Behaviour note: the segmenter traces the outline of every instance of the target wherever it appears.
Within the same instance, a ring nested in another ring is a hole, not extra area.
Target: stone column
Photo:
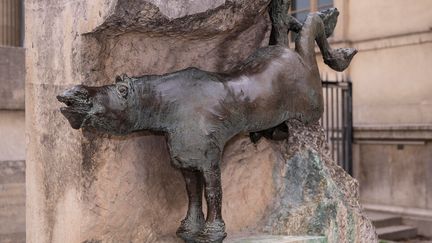
[[[21,1],[17,0],[2,0],[0,3],[0,45],[11,46],[20,46],[21,22]]]

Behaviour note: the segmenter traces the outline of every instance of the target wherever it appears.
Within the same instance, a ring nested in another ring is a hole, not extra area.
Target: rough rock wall
[[[163,137],[140,133],[125,137],[104,136],[71,129],[58,110],[61,105],[54,99],[57,93],[76,84],[101,85],[113,82],[115,75],[126,73],[131,76],[153,73],[158,74],[192,66],[212,71],[227,71],[259,46],[267,43],[270,26],[266,10],[269,0],[202,1],[182,0],[159,1],[153,0],[79,0],[75,1],[59,0],[27,0],[26,5],[26,24],[27,67],[26,90],[27,170],[27,241],[33,242],[178,242],[173,233],[186,212],[186,194],[180,173],[171,167]],[[255,147],[245,136],[239,136],[228,144],[225,151],[222,180],[224,193],[223,212],[229,235],[251,231],[264,231],[276,233],[321,234],[337,237],[342,233],[354,239],[371,239],[370,232],[363,232],[371,226],[360,217],[356,194],[348,194],[352,180],[343,181],[343,172],[323,163],[317,153],[301,152],[298,158],[291,160],[282,151],[288,152],[286,143],[273,143],[263,140]],[[351,220],[351,231],[347,232],[336,225],[335,217]],[[319,205],[315,204],[329,195],[334,195]],[[317,177],[307,173],[311,167]],[[336,170],[334,180],[328,177]],[[305,211],[296,210],[300,204]],[[293,216],[303,220],[298,222]],[[301,168],[304,164],[310,168]],[[307,145],[302,145],[300,151]]]
[[[61,105],[54,99],[57,93],[76,84],[100,85],[114,82],[114,76],[126,72],[129,76],[174,71],[191,65],[212,71],[225,71],[246,57],[259,46],[267,42],[269,29],[269,22],[266,10],[268,0],[205,1],[179,0],[173,1],[117,0],[52,0],[48,1],[30,0],[26,3],[26,40],[27,54],[26,102],[27,158],[27,234],[29,242],[82,242],[88,240],[102,240],[106,242],[124,242],[129,240],[149,242],[156,241],[163,235],[172,235],[186,210],[186,194],[180,173],[171,167],[163,137],[138,134],[123,138],[103,136],[72,130],[65,119],[57,112]]]
[[[326,235],[329,242],[376,242],[377,238],[371,221],[365,217],[359,201],[359,193],[358,182],[348,174],[331,159],[328,152],[324,133],[320,125],[305,126],[295,121],[288,122],[290,134],[289,140],[271,144],[278,147],[274,150],[282,160],[277,161],[273,171],[273,176],[275,191],[274,203],[270,206],[263,221],[264,231],[274,234],[303,235]]]

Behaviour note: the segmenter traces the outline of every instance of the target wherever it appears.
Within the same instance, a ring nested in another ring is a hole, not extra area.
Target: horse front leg
[[[325,63],[331,68],[337,71],[342,71],[346,69],[350,63],[353,57],[358,52],[353,48],[342,48],[332,49],[326,39],[332,34],[337,22],[337,20],[339,13],[336,7],[316,13],[310,13],[304,23],[299,36],[296,40],[296,50],[303,58],[305,60],[311,64],[316,65],[315,48],[315,40],[319,47]]]
[[[195,171],[183,169],[181,171],[185,181],[188,198],[189,201],[187,214],[185,219],[181,223],[181,224],[176,233],[179,237],[183,239],[187,242],[191,240],[204,226],[204,215],[202,211],[202,190],[203,184],[202,173],[199,171]]]
[[[226,236],[225,228],[225,224],[222,218],[222,194],[221,177],[221,173],[219,163],[216,165],[212,165],[209,170],[203,171],[203,175],[205,184],[205,196],[207,204],[207,216],[205,225],[202,231],[198,235],[196,239],[195,237],[196,242],[215,242],[213,243],[221,242]]]

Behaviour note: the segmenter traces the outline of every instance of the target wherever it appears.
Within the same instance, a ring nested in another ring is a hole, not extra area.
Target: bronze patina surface
[[[162,132],[166,137],[173,166],[181,170],[185,180],[189,203],[188,211],[176,234],[187,242],[220,242],[226,237],[225,226],[221,212],[222,197],[220,164],[222,152],[226,142],[235,135],[244,132],[258,133],[278,126],[291,119],[296,119],[306,124],[318,121],[323,113],[323,99],[320,76],[315,57],[315,41],[323,54],[325,63],[335,70],[342,71],[348,66],[357,50],[351,49],[331,49],[327,41],[335,26],[338,14],[337,9],[330,9],[322,12],[310,14],[302,25],[286,14],[277,14],[271,17],[274,23],[284,17],[282,22],[273,26],[272,45],[260,49],[229,73],[216,73],[201,70],[193,67],[162,75],[148,75],[137,77],[117,76],[115,84],[98,87],[78,85],[62,93],[57,99],[67,105],[60,110],[74,129],[86,128],[109,134],[122,135],[143,130]],[[299,31],[294,52],[286,47],[287,39],[284,35],[288,30]],[[287,7],[290,1],[275,0],[271,6],[271,15],[280,6]],[[206,219],[202,211],[202,197],[203,191],[208,205]]]

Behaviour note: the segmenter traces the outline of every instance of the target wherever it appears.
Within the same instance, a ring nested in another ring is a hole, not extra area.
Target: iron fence
[[[324,100],[324,113],[320,122],[324,128],[331,156],[335,161],[351,175],[352,175],[352,144],[353,130],[352,107],[352,83],[348,80],[342,80],[330,81],[326,80],[322,81]]]

